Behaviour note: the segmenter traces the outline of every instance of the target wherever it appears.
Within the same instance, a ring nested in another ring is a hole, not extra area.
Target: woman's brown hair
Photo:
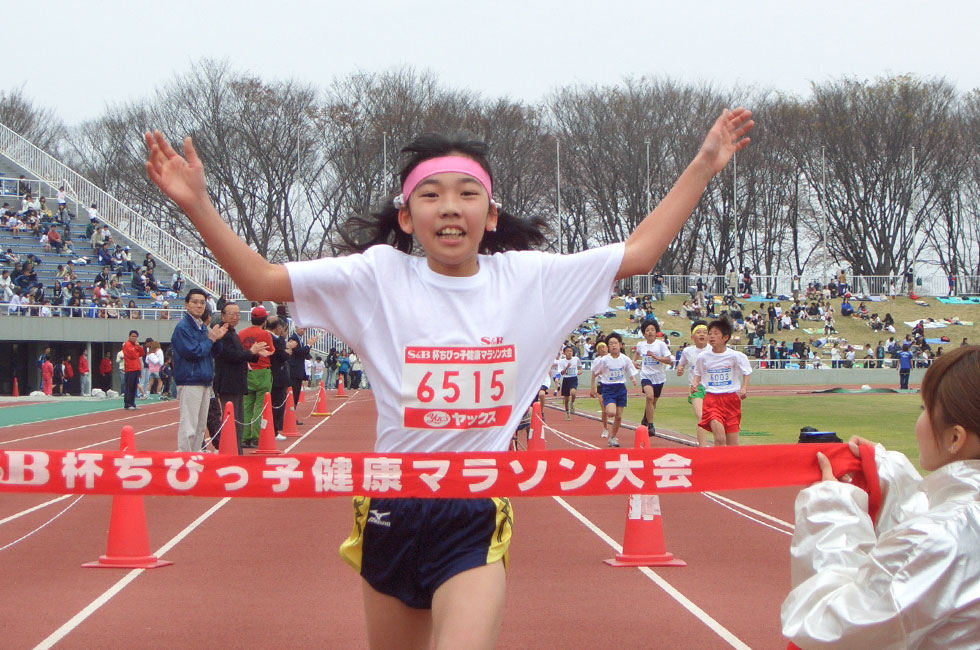
[[[925,408],[932,424],[935,435],[939,435],[954,425],[959,425],[974,435],[980,435],[980,352],[980,346],[963,346],[955,349],[933,360],[925,375],[921,388],[921,394]]]

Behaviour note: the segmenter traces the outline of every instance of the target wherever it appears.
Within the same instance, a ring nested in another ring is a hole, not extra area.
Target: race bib
[[[401,389],[403,422],[405,428],[434,430],[443,429],[478,429],[502,426],[507,422],[513,409],[517,378],[516,350],[512,345],[488,347],[433,347],[411,346],[406,348]]]
[[[732,366],[727,365],[709,369],[708,368],[707,385],[709,387],[726,387],[732,385]]]

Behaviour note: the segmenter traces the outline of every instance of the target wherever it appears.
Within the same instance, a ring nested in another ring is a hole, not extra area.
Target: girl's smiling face
[[[429,176],[419,183],[407,199],[407,206],[399,211],[398,220],[403,231],[414,235],[425,252],[429,268],[439,274],[461,277],[475,275],[478,271],[477,256],[484,233],[497,227],[497,212],[482,184],[470,175],[456,172],[445,172]]]

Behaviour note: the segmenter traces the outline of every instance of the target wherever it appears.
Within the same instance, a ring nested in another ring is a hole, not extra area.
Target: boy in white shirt
[[[627,404],[626,375],[629,374],[634,386],[638,385],[636,379],[638,372],[630,359],[621,353],[622,345],[622,340],[619,334],[613,333],[607,336],[607,343],[609,354],[598,359],[592,366],[592,376],[590,390],[590,397],[597,397],[595,386],[597,378],[601,381],[603,394],[602,395],[606,416],[613,419],[608,445],[611,447],[619,447],[618,434],[623,410]]]
[[[641,332],[645,339],[637,344],[633,359],[634,363],[640,362],[641,385],[645,398],[645,411],[642,425],[646,425],[649,436],[653,436],[655,432],[654,419],[655,408],[666,380],[665,368],[672,366],[669,348],[662,338],[658,338],[661,334],[659,323],[655,320],[645,320],[641,326]]]
[[[747,398],[748,378],[752,371],[747,355],[727,347],[733,331],[732,323],[726,317],[711,322],[708,326],[708,342],[710,349],[699,356],[695,364],[693,384],[690,391],[694,394],[695,386],[704,380],[706,394],[704,400],[700,426],[713,432],[715,446],[737,446],[741,415],[741,400]]]
[[[709,350],[707,343],[707,325],[705,321],[700,319],[693,322],[691,326],[691,338],[693,345],[685,347],[682,353],[676,369],[677,376],[682,376],[686,368],[691,392],[688,397],[688,402],[692,405],[696,418],[696,432],[699,446],[703,447],[707,446],[707,431],[700,426],[705,389],[704,384],[694,383],[695,375],[694,370],[697,359],[704,352]]]

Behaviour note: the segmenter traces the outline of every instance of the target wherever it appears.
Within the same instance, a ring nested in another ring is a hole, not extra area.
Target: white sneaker
[[[620,447],[620,444],[617,436],[614,436],[609,439],[609,446],[612,447]]]
[[[566,412],[566,420],[571,420],[571,413],[567,411]]]
[[[608,431],[604,429],[603,430],[601,436],[602,439],[608,438]]]
[[[283,441],[287,440],[287,437],[281,434],[277,434],[275,439],[278,441]]]

